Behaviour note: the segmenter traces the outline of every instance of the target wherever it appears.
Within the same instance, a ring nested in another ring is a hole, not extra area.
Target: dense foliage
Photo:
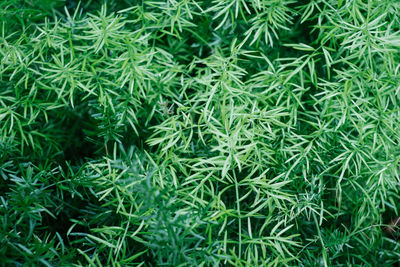
[[[400,111],[400,2],[389,0],[151,0],[99,1],[1,0],[0,8],[0,265],[5,266],[266,266],[390,266],[400,261],[400,242],[382,230],[399,213]]]

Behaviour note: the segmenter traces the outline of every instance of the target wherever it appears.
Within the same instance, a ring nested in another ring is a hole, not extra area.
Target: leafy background
[[[3,266],[211,266],[223,265],[244,266],[349,266],[390,266],[400,262],[399,241],[382,230],[399,213],[400,109],[400,55],[400,4],[395,1],[355,0],[344,1],[324,0],[299,1],[281,0],[224,0],[84,1],[5,0],[0,2],[0,221],[0,261]]]

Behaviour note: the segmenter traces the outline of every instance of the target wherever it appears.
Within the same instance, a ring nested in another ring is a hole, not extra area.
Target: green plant
[[[270,0],[240,0],[206,1],[195,0],[113,1],[102,2],[4,0],[0,4],[0,219],[0,261],[3,266],[159,266],[282,266],[342,266],[353,265],[390,266],[399,261],[398,241],[381,231],[399,213],[400,77],[399,71],[400,5],[395,1],[322,0],[302,1]]]

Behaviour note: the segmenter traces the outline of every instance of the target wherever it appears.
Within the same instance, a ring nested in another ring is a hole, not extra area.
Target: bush
[[[0,3],[1,36],[0,41],[0,219],[0,262],[5,266],[216,266],[221,265],[244,266],[345,266],[350,265],[391,266],[400,260],[394,227],[391,235],[384,232],[384,227],[399,214],[400,108],[400,33],[400,5],[395,1],[322,0],[304,1],[278,0],[226,0],[204,1],[194,0],[114,1],[98,2],[5,0]]]

